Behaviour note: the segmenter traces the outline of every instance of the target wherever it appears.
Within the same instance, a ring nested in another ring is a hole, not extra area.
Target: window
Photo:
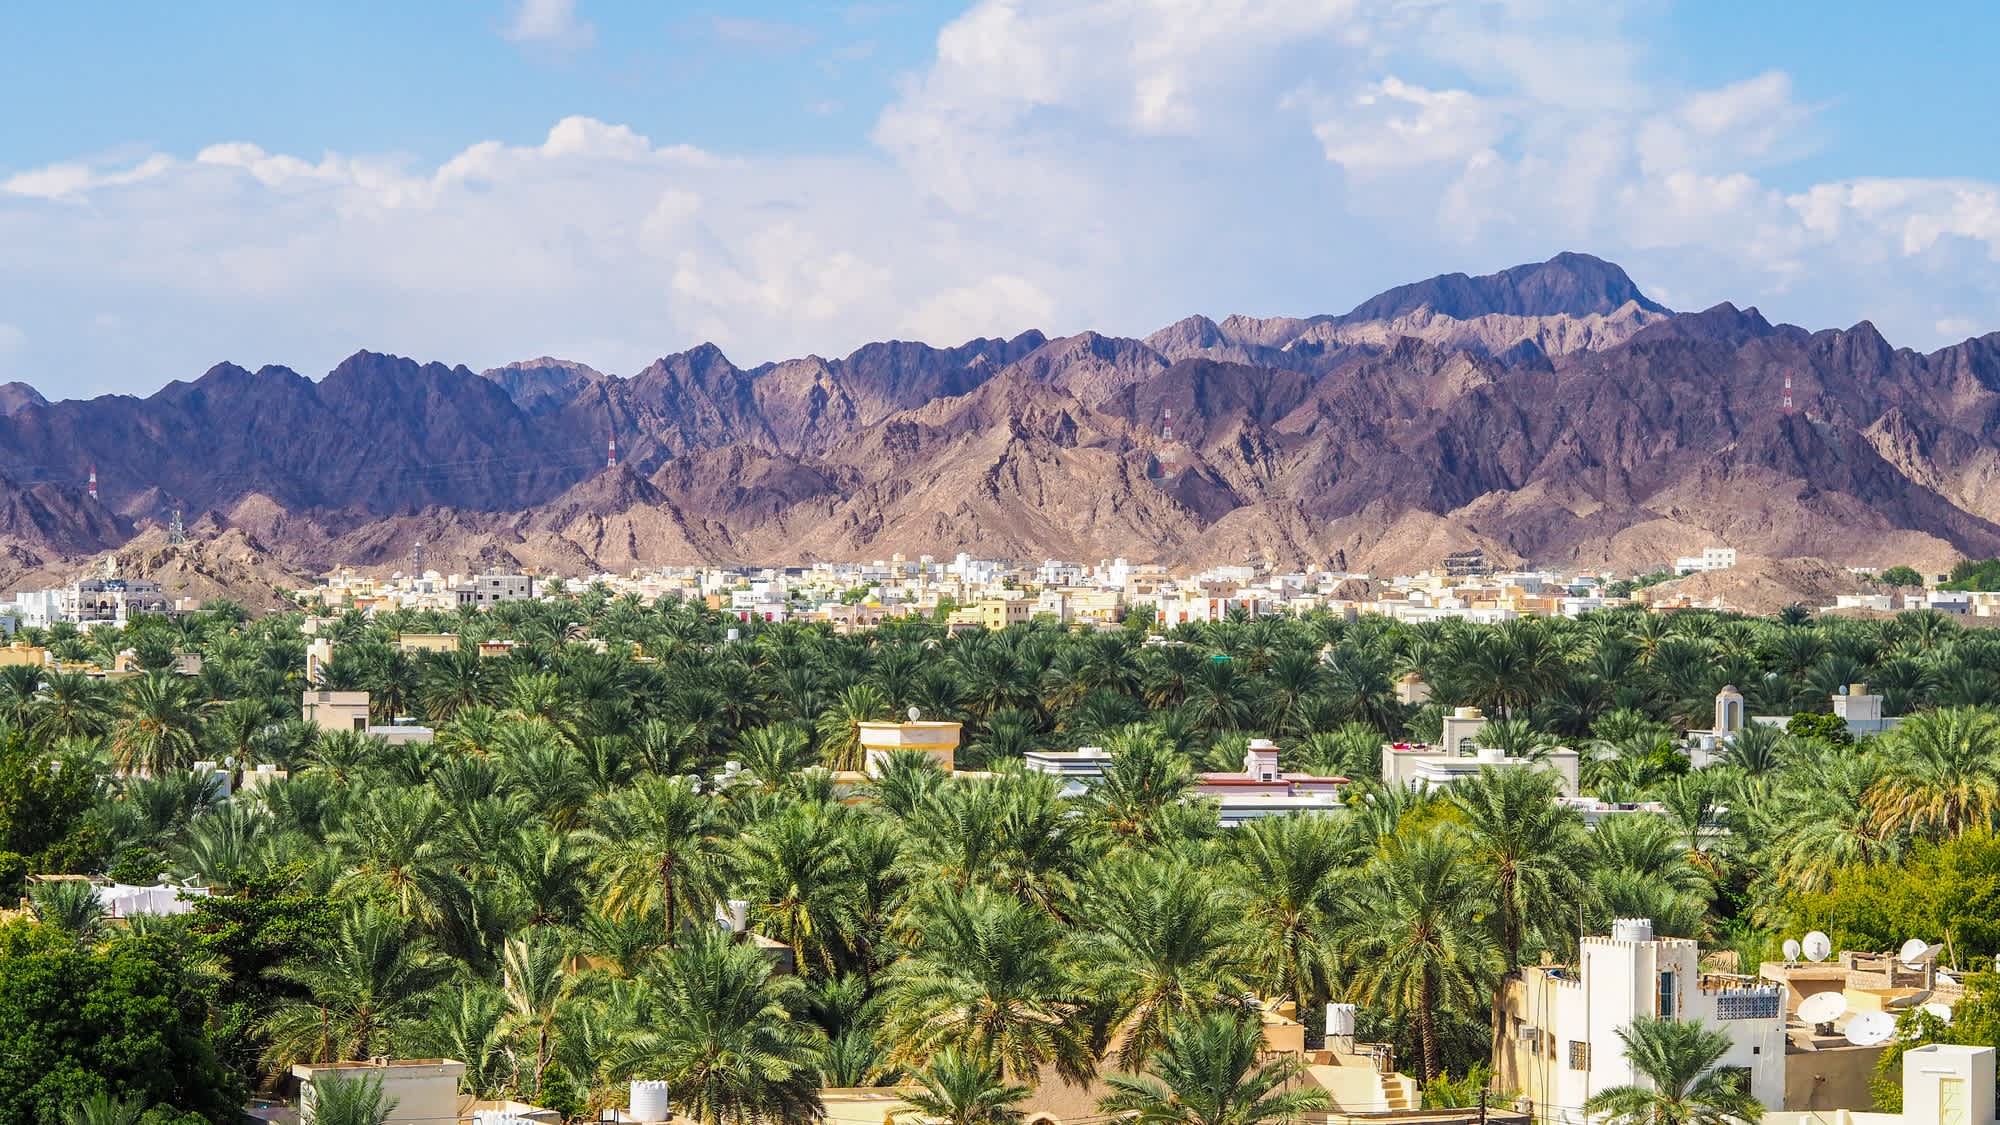
[[[1664,1019],[1674,1018],[1676,1013],[1675,996],[1675,974],[1671,971],[1658,973],[1658,987],[1656,1003],[1656,1017]]]
[[[1590,1070],[1590,1044],[1586,1041],[1571,1040],[1568,1044],[1568,1070],[1586,1072]]]

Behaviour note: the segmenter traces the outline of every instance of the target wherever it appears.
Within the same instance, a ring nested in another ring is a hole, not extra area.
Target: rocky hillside
[[[1028,334],[943,348],[902,341],[743,369],[710,344],[667,356],[626,378],[547,356],[483,373],[362,351],[316,382],[276,366],[253,372],[226,363],[151,395],[50,403],[18,384],[0,393],[0,577],[113,551],[180,511],[207,535],[236,531],[280,569],[310,571],[338,564],[394,567],[419,540],[438,567],[520,563],[575,570],[703,561],[806,561],[926,553],[1093,559],[1117,555],[1185,564],[1251,560],[1381,570],[1428,564],[1447,551],[1478,545],[1498,559],[1645,569],[1716,543],[1768,558],[1940,568],[1961,554],[2000,554],[2000,333],[1925,354],[1890,346],[1870,324],[1811,333],[1730,305],[1678,314],[1647,298],[1617,266],[1581,254],[1484,276],[1449,275],[1388,291],[1339,316],[1188,318],[1142,339]],[[84,495],[90,465],[99,468],[101,501]],[[606,442],[615,435],[621,464],[606,471]],[[1780,405],[1788,373],[1795,408]]]

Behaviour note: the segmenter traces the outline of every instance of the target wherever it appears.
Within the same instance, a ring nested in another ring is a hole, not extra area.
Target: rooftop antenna
[[[181,544],[186,542],[185,528],[182,515],[182,510],[176,506],[172,511],[171,518],[167,530],[167,544]]]
[[[91,501],[97,501],[99,496],[98,489],[98,479],[96,467],[93,462],[89,469],[88,482],[87,486],[88,496]]]

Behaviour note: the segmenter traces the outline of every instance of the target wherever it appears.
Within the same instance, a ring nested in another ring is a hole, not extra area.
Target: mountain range
[[[361,351],[315,382],[285,367],[218,366],[150,394],[52,402],[24,383],[0,385],[0,582],[150,543],[177,509],[193,539],[294,573],[403,566],[418,542],[436,569],[528,565],[571,573],[697,562],[794,563],[923,554],[1092,560],[1117,556],[1182,565],[1248,561],[1378,571],[1434,564],[1445,552],[1479,546],[1497,561],[1646,570],[1707,545],[1850,565],[1943,567],[1956,557],[2000,555],[2000,332],[1924,354],[1891,346],[1870,323],[1819,332],[1769,322],[1752,307],[1676,312],[1648,298],[1616,264],[1567,252],[1490,276],[1445,275],[1387,291],[1338,316],[1186,318],[1143,338],[1037,333],[937,347],[900,340],[744,368],[707,343],[622,377],[546,356],[483,372]]]

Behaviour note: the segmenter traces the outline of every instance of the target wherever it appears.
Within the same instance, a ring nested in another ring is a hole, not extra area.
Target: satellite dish
[[[916,722],[920,720],[921,712],[919,708],[913,705],[906,710],[909,722]]]
[[[1940,970],[1937,975],[1937,981],[1942,984],[1949,985],[1958,984],[1957,980],[1950,973]]]
[[[1788,963],[1798,961],[1801,953],[1800,943],[1795,939],[1786,939],[1783,944],[1783,956]]]
[[[1849,1020],[1844,1035],[1851,1044],[1864,1047],[1879,1045],[1887,1042],[1894,1036],[1896,1028],[1896,1017],[1887,1012],[1873,1011],[1860,1014]]]
[[[1908,968],[1919,969],[1935,957],[1944,947],[1940,944],[1930,944],[1919,938],[1912,938],[1905,942],[1899,950],[1898,959]]]
[[[1930,989],[1924,989],[1917,992],[1887,1000],[1884,1005],[1885,1009],[1905,1010],[1915,1008],[1928,1001],[1934,990]]]
[[[1797,1007],[1796,1014],[1802,1022],[1815,1026],[1830,1023],[1845,1014],[1847,1006],[1844,994],[1836,990],[1816,993],[1804,999]]]
[[[1831,954],[1832,950],[1830,938],[1824,933],[1816,930],[1806,934],[1802,940],[1801,947],[1804,957],[1811,962],[1824,962]]]
[[[1920,1010],[1948,1024],[1952,1021],[1953,1009],[1951,1005],[1936,1001],[1932,1001],[1923,1004]]]

